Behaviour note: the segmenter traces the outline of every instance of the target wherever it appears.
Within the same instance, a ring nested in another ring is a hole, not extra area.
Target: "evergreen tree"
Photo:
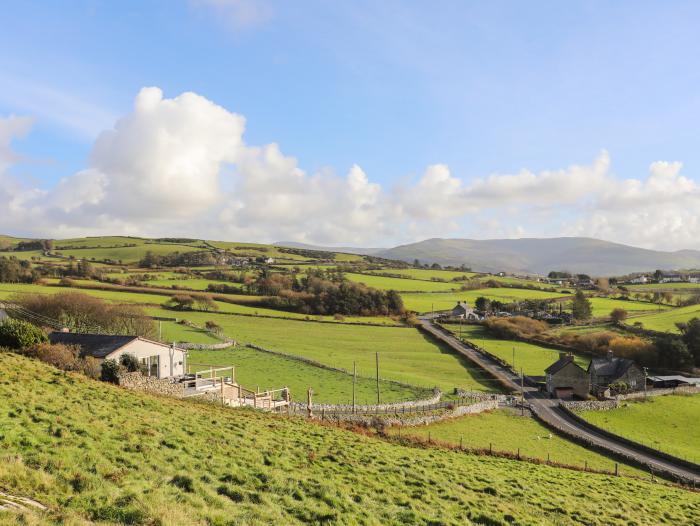
[[[575,320],[582,321],[586,321],[590,319],[592,315],[592,310],[591,303],[585,296],[581,290],[577,290],[573,300],[572,309],[572,315]]]

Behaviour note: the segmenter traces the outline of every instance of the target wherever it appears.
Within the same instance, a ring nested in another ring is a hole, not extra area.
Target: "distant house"
[[[76,345],[80,347],[82,356],[91,356],[101,361],[108,359],[117,359],[124,354],[130,354],[136,357],[141,365],[143,374],[160,378],[169,378],[182,376],[185,372],[186,352],[176,347],[135,336],[107,335],[73,333],[65,332],[54,332],[49,335],[49,341],[54,344]]]
[[[264,262],[267,264],[274,264],[275,260],[273,259],[275,258],[270,257],[266,258]]]
[[[659,283],[664,283],[681,282],[685,281],[684,277],[682,275],[675,273],[670,273],[668,274],[662,274],[660,278],[659,279]]]
[[[649,282],[649,278],[644,275],[640,275],[642,276],[637,276],[630,279],[629,282],[631,284],[645,284]]]
[[[700,283],[700,275],[691,275],[688,277],[688,281],[691,283]]]
[[[584,369],[574,362],[573,355],[561,352],[558,360],[548,367],[545,371],[546,387],[547,391],[552,397],[564,399],[571,399],[574,397],[581,399],[586,399],[590,390],[590,381],[588,373]]]
[[[639,390],[644,388],[645,380],[645,375],[643,369],[632,360],[627,358],[615,357],[610,350],[605,357],[595,358],[590,362],[588,369],[588,373],[590,377],[590,383],[593,391],[597,392],[606,388],[614,383],[623,382],[627,384],[631,390]]]
[[[452,309],[451,316],[453,317],[465,319],[478,319],[479,317],[475,312],[473,308],[470,307],[466,301],[458,301],[457,305]]]

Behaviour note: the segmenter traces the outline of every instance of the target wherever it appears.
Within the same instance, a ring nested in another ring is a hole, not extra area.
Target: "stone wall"
[[[436,404],[441,401],[442,393],[439,389],[434,389],[432,397],[424,399],[406,401],[402,402],[368,405],[355,405],[355,413],[368,413],[406,409],[422,407]],[[353,412],[353,406],[345,404],[317,404],[313,403],[312,406],[313,411],[344,412]],[[294,402],[293,405],[297,411],[307,409],[307,404],[303,402]]]
[[[314,418],[332,422],[350,422],[365,426],[382,426],[386,427],[405,426],[413,427],[427,425],[448,419],[463,416],[469,414],[475,414],[497,409],[500,405],[496,399],[490,400],[483,400],[470,405],[460,406],[452,410],[439,413],[410,416],[399,416],[395,415],[387,416],[377,416],[353,414],[337,414],[323,415],[318,413],[314,414]]]
[[[671,388],[647,389],[646,396],[659,396],[677,394],[700,394],[700,386],[679,386],[681,387]],[[644,398],[646,393],[642,390],[616,396],[616,400],[627,400]]]
[[[222,342],[214,344],[190,343],[178,343],[177,346],[179,348],[189,350],[218,350],[227,348],[232,346],[236,347],[237,342],[233,340],[227,340]]]
[[[139,372],[129,372],[120,374],[119,383],[120,386],[130,389],[138,390],[179,398],[184,397],[184,384],[171,382],[169,379],[159,379],[155,377],[144,376]]]
[[[571,411],[589,411],[591,410],[602,411],[614,409],[620,405],[618,400],[607,400],[603,401],[592,400],[588,401],[562,401],[560,405]]]

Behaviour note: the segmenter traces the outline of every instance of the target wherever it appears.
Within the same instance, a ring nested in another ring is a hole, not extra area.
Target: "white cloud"
[[[373,182],[358,164],[341,176],[328,171],[306,173],[295,158],[284,154],[277,144],[250,146],[244,142],[245,119],[192,92],[166,99],[159,88],[143,88],[137,96],[132,111],[98,136],[85,169],[61,179],[53,188],[43,190],[24,185],[10,174],[10,165],[22,161],[11,149],[11,141],[28,133],[32,120],[18,117],[0,119],[0,203],[0,232],[59,237],[88,234],[179,235],[249,241],[273,241],[283,239],[332,244],[387,244],[412,241],[425,237],[507,237],[569,235],[587,235],[637,245],[667,248],[696,248],[700,232],[700,185],[682,174],[681,163],[653,162],[646,178],[619,180],[610,172],[610,156],[604,150],[589,164],[539,172],[523,170],[514,174],[495,174],[468,182],[453,175],[446,164],[430,165],[415,183],[388,190]]]

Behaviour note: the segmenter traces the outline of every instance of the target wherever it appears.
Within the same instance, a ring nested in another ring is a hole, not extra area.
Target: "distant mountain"
[[[381,251],[387,250],[384,248],[369,248],[347,247],[326,247],[290,241],[281,241],[273,243],[276,246],[288,248],[295,248],[331,252],[346,253],[364,255],[373,255]]]
[[[545,274],[552,270],[565,270],[575,273],[583,273],[595,276],[612,276],[645,271],[700,268],[700,250],[686,250],[670,252],[650,250],[589,238],[563,237],[542,239],[534,238],[482,240],[436,238],[379,251],[372,254],[380,257],[411,262],[417,259],[424,263],[458,266],[463,264],[477,271],[495,272],[500,271]]]

